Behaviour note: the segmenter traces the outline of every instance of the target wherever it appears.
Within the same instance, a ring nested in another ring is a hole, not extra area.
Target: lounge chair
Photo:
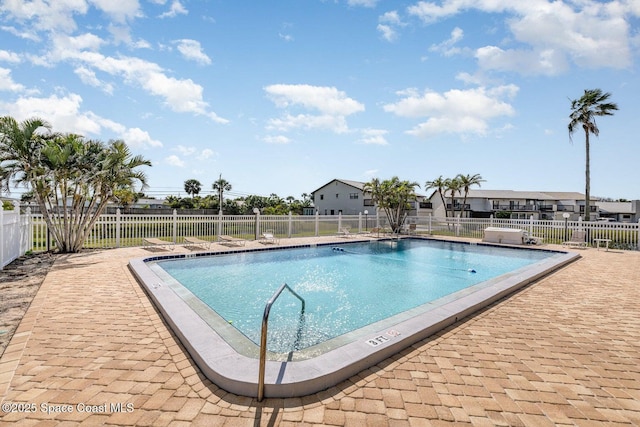
[[[405,230],[407,235],[415,235],[417,232],[417,224],[413,223],[409,224]]]
[[[265,244],[277,244],[279,243],[279,239],[275,237],[273,230],[268,230],[264,232],[263,231],[261,239],[259,241],[260,243]]]
[[[586,235],[586,231],[582,230],[573,230],[570,240],[562,243],[563,246],[583,248],[587,248]]]
[[[200,239],[196,237],[184,237],[184,246],[192,247],[195,246],[199,246],[204,249],[210,249],[211,243],[213,242],[209,241]]]
[[[343,237],[347,238],[355,236],[355,235],[350,232],[350,227],[348,226],[343,226],[345,227],[340,227],[338,232],[337,235],[339,237]]]
[[[218,236],[220,244],[230,246],[244,246],[246,241],[245,239],[238,238],[226,235],[221,235],[219,236]]]
[[[175,243],[166,241],[156,238],[143,238],[143,247],[145,248],[156,247],[167,246],[171,245],[170,250],[173,250],[175,246]]]

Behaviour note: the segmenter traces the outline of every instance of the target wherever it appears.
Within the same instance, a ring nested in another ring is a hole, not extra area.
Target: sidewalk
[[[328,390],[302,398],[257,400],[228,394],[205,379],[128,270],[127,260],[153,253],[140,247],[65,255],[58,260],[46,278],[0,362],[0,394],[5,412],[0,412],[0,425],[13,425],[18,420],[27,425],[50,419],[52,426],[67,420],[69,425],[204,425],[208,426],[301,425],[422,426],[452,423],[480,425],[640,425],[640,252],[583,250],[580,260],[510,297]],[[188,251],[180,246],[174,251]]]

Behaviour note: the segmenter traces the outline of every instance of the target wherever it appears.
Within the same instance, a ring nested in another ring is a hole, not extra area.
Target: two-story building
[[[371,215],[375,214],[377,208],[371,197],[370,193],[364,191],[365,182],[339,179],[334,179],[311,193],[315,209],[320,215],[355,215],[366,212]],[[431,203],[425,200],[424,196],[418,194],[417,201],[410,203],[412,208],[407,215],[413,216],[427,214],[431,211]]]
[[[466,203],[463,210],[464,194],[457,194],[453,201],[454,214],[457,215],[464,211],[464,217],[482,218],[504,216],[515,219],[526,219],[532,216],[536,219],[560,220],[564,218],[563,214],[568,214],[570,220],[576,220],[580,217],[584,217],[585,201],[584,194],[576,192],[554,192],[471,189],[467,196]],[[435,216],[445,216],[445,209],[451,213],[451,198],[446,196],[444,206],[438,193],[434,192],[429,199],[433,205],[433,212]],[[590,205],[591,219],[597,219],[599,215],[599,210],[596,204],[596,199],[592,198]]]

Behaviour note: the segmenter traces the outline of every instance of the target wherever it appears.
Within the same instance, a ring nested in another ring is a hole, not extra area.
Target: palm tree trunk
[[[590,148],[589,133],[588,129],[585,129],[585,133],[586,137],[585,141],[586,153],[585,178],[585,209],[584,220],[589,222],[590,218]]]

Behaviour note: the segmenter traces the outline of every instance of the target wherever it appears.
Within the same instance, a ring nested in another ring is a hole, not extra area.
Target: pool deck
[[[61,256],[50,271],[0,361],[0,398],[3,410],[8,402],[34,405],[13,405],[13,412],[0,412],[0,424],[43,425],[187,425],[226,426],[286,425],[421,426],[450,424],[487,425],[640,425],[640,252],[580,250],[581,259],[509,297],[327,390],[301,398],[268,398],[261,402],[227,393],[205,379],[128,269],[129,259],[164,253],[191,252],[178,245],[174,250],[131,248],[88,252]],[[309,243],[306,239],[283,239],[279,245]],[[247,248],[261,246],[256,242],[248,242]],[[229,250],[218,244],[211,249]]]

